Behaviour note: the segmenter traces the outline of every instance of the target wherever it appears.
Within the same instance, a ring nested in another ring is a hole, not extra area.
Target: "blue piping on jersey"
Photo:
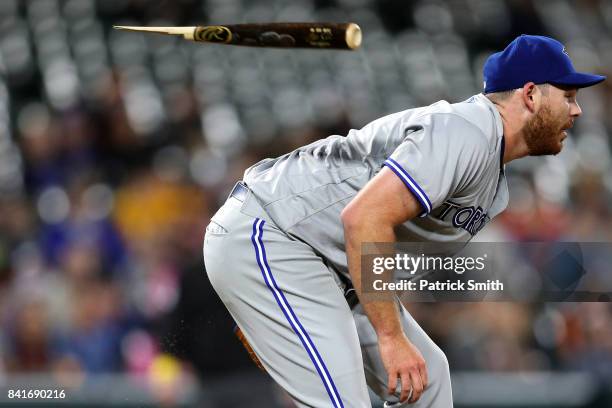
[[[310,337],[295,314],[288,302],[284,294],[277,285],[268,263],[265,248],[262,241],[264,220],[256,218],[253,224],[253,233],[251,238],[256,254],[256,259],[266,284],[272,293],[277,303],[296,334],[302,343],[322,380],[323,383],[332,403],[334,408],[344,408],[342,400],[324,362]]]
[[[383,165],[385,165],[397,175],[403,182],[406,186],[413,194],[421,204],[424,210],[425,211],[418,216],[425,217],[432,210],[432,206],[430,201],[426,194],[423,190],[402,167],[398,162],[391,158],[388,158]]]

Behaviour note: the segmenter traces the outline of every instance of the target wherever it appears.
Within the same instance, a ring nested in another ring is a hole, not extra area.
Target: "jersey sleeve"
[[[431,115],[405,128],[405,139],[385,161],[384,165],[397,175],[422,206],[423,211],[419,216],[423,217],[439,206],[476,177],[480,169],[485,167],[489,151],[486,138],[476,126],[461,118],[450,115]]]

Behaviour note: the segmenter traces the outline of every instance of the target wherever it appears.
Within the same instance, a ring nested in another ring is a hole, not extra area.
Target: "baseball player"
[[[548,37],[521,35],[501,51],[490,56],[484,67],[484,92],[456,105],[441,101],[428,106],[390,114],[344,136],[331,136],[274,159],[265,159],[246,170],[243,181],[236,184],[228,199],[210,221],[204,239],[204,260],[209,279],[268,373],[285,389],[299,407],[371,407],[367,386],[387,401],[385,406],[453,407],[448,361],[443,353],[398,301],[363,301],[360,272],[360,247],[362,242],[467,242],[509,203],[504,164],[523,156],[558,154],[568,131],[582,111],[576,100],[577,89],[600,83],[606,77],[576,72],[562,44]],[[352,309],[342,290],[352,285],[362,303]]]

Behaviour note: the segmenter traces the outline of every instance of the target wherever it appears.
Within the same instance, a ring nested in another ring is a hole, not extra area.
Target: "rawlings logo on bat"
[[[222,43],[229,43],[232,39],[232,33],[227,27],[221,26],[208,26],[199,28],[195,33],[194,39],[200,41]]]

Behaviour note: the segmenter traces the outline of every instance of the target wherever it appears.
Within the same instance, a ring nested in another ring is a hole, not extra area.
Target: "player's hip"
[[[205,246],[208,241],[234,239],[241,240],[247,237],[255,219],[262,219],[269,223],[264,210],[256,201],[247,187],[243,182],[237,182],[225,202],[213,216],[205,231]]]
[[[225,286],[241,281],[249,281],[253,279],[253,271],[257,271],[265,253],[288,254],[296,251],[296,242],[277,227],[266,215],[265,211],[257,202],[246,186],[241,183],[237,183],[226,201],[214,215],[206,228],[204,239],[203,252],[206,271],[213,286],[219,289]]]

